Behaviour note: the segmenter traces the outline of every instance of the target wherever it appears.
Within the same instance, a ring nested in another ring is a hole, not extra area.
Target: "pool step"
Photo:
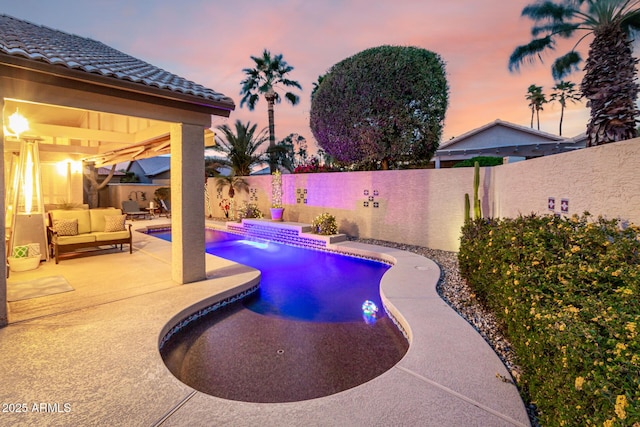
[[[229,222],[226,225],[228,230],[245,235],[288,244],[317,248],[325,248],[329,245],[347,240],[346,235],[341,234],[326,236],[311,233],[312,227],[308,224],[292,222],[275,222],[270,220],[260,219],[243,219],[241,223]]]

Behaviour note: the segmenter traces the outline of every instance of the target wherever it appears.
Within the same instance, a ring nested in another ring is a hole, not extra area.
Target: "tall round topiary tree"
[[[438,54],[416,47],[382,46],[365,50],[334,65],[320,82],[313,97],[310,115],[310,126],[319,146],[338,161],[348,163],[374,163],[385,169],[400,161],[417,164],[429,161],[439,145],[445,114],[448,103],[448,88],[444,63]]]

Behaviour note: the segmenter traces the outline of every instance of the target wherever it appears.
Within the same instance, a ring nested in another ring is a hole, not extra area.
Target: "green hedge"
[[[495,166],[503,164],[503,157],[478,156],[472,158],[461,161],[453,165],[453,168],[468,167],[474,167],[475,162],[478,162],[480,167],[488,167]]]
[[[640,228],[632,225],[624,227],[616,220],[595,219],[586,214],[582,217],[532,216],[509,219],[468,221],[464,226],[459,257],[460,271],[481,300],[497,314],[511,343],[523,373],[518,384],[536,406],[542,425],[588,425],[633,426],[640,422],[640,267]]]

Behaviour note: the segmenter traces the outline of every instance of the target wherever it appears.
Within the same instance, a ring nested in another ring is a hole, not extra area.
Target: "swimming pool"
[[[395,365],[408,350],[408,342],[384,311],[379,292],[380,279],[390,266],[375,261],[259,240],[248,239],[243,236],[206,229],[207,252],[261,270],[261,287],[255,295],[211,313],[172,335],[160,350],[166,365],[177,378],[199,391],[228,399],[256,402],[283,402],[303,400],[329,395],[369,381]],[[170,241],[170,232],[152,234]]]

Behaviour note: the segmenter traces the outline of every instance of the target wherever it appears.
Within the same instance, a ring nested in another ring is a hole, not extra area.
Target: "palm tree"
[[[216,178],[216,186],[218,191],[222,192],[225,187],[229,186],[228,194],[229,198],[233,199],[237,189],[238,191],[243,190],[248,191],[249,187],[248,182],[244,178],[236,176],[233,174],[228,176],[221,176]]]
[[[537,129],[540,130],[539,112],[543,110],[542,105],[548,102],[545,96],[542,92],[542,87],[533,84],[529,86],[526,97],[526,99],[529,100],[529,106],[532,112],[531,119],[531,128],[533,128],[533,124],[534,114],[535,113],[537,117]]]
[[[255,68],[246,68],[242,70],[247,76],[241,83],[242,87],[241,92],[242,97],[240,106],[247,104],[249,110],[253,110],[261,95],[267,100],[268,106],[269,134],[269,147],[274,148],[275,142],[274,104],[280,102],[281,98],[279,94],[276,90],[277,86],[293,87],[301,90],[301,85],[296,81],[288,79],[287,76],[294,68],[286,63],[282,58],[282,53],[272,57],[270,52],[265,49],[261,57],[250,56],[255,63]],[[287,92],[283,95],[291,105],[296,105],[299,101],[299,96],[291,92]],[[270,155],[270,167],[272,173],[275,169],[273,155]]]
[[[576,70],[582,57],[575,49],[588,35],[593,36],[584,70],[585,74],[580,87],[583,96],[587,98],[591,112],[587,127],[588,147],[635,137],[638,109],[635,103],[639,87],[635,81],[637,59],[633,58],[630,34],[640,29],[640,10],[638,0],[546,0],[527,5],[521,13],[535,22],[532,31],[533,40],[527,44],[516,48],[509,59],[510,71],[518,70],[523,62],[531,63],[541,58],[541,52],[554,49],[557,38],[570,38],[580,31],[584,33],[570,52],[556,59],[552,67],[553,77],[558,80]]]
[[[245,176],[250,175],[251,167],[264,161],[262,154],[258,154],[258,150],[263,143],[268,139],[264,129],[257,133],[256,130],[257,125],[250,122],[244,123],[240,120],[236,120],[235,125],[235,132],[226,124],[219,126],[218,128],[224,138],[216,138],[217,144],[212,149],[226,155],[226,159],[223,163],[231,168],[235,175]]]
[[[553,91],[550,97],[551,101],[556,101],[560,103],[561,107],[561,113],[559,125],[559,135],[562,136],[562,127],[564,112],[566,105],[567,101],[571,101],[575,103],[581,99],[581,95],[576,92],[575,83],[570,82],[560,81],[552,89]]]
[[[219,159],[214,158],[205,156],[205,176],[209,177],[213,177],[219,175],[219,169],[224,166],[224,162]]]
[[[542,87],[531,84],[528,89],[525,98],[529,101],[529,105],[528,105],[531,110],[531,117],[530,126],[533,130],[534,117],[535,113],[535,104],[534,100],[536,96],[536,92],[542,90]]]
[[[296,167],[306,162],[308,157],[307,150],[307,142],[304,137],[293,132],[281,141],[277,143],[273,150],[269,149],[268,152],[270,151],[274,153],[275,157],[275,162],[277,166],[285,169],[292,173]]]
[[[317,82],[315,82],[314,81],[311,96],[312,101],[315,94],[319,88],[322,82],[326,76],[326,75],[327,74],[318,76]]]

